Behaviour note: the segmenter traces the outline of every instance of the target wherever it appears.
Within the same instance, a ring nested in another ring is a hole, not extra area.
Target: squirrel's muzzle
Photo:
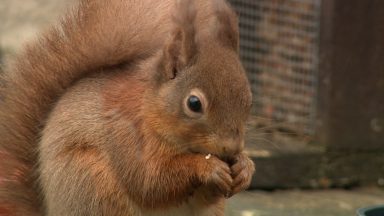
[[[226,158],[231,158],[237,155],[243,151],[244,145],[244,139],[238,138],[228,138],[223,140],[221,147],[222,156]]]

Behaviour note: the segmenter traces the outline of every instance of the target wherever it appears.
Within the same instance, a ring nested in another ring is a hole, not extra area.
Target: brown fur
[[[1,92],[3,101],[0,107],[0,152],[7,156],[0,165],[1,175],[8,181],[0,182],[0,214],[31,215],[223,215],[224,199],[246,188],[249,184],[254,168],[253,164],[242,152],[244,136],[244,125],[250,109],[251,95],[248,82],[238,57],[238,33],[236,16],[223,0],[182,0],[178,1],[168,0],[82,0],[77,10],[66,17],[60,26],[49,31],[37,42],[30,44],[6,70],[2,79],[5,84]],[[198,119],[187,115],[183,107],[184,99],[194,88],[203,92],[208,104],[202,115]],[[213,155],[209,160],[204,157],[209,153]]]

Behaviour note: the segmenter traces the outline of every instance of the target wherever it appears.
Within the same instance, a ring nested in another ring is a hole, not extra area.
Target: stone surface
[[[299,190],[293,190],[269,192],[261,191],[250,191],[244,192],[231,198],[228,203],[226,216],[355,216],[357,208],[379,205],[384,205],[384,190],[376,188],[363,188],[365,189],[351,190],[309,190],[305,191]]]

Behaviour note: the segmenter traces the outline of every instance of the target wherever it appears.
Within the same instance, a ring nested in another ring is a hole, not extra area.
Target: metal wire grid
[[[240,16],[241,56],[244,65],[248,73],[254,95],[254,115],[265,117],[277,122],[285,122],[289,130],[304,134],[313,134],[315,129],[316,99],[318,64],[318,45],[320,22],[320,0],[229,0]]]

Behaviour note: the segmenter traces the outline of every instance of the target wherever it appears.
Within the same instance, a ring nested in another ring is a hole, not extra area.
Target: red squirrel
[[[111,215],[137,216],[146,215],[224,215],[225,199],[245,189],[250,185],[254,164],[243,152],[244,145],[245,123],[250,112],[252,97],[248,80],[239,58],[239,37],[237,17],[225,0],[80,0],[78,7],[66,16],[59,25],[50,29],[36,41],[27,45],[22,53],[7,65],[1,79],[0,130],[1,175],[0,188],[0,215],[52,216]]]

